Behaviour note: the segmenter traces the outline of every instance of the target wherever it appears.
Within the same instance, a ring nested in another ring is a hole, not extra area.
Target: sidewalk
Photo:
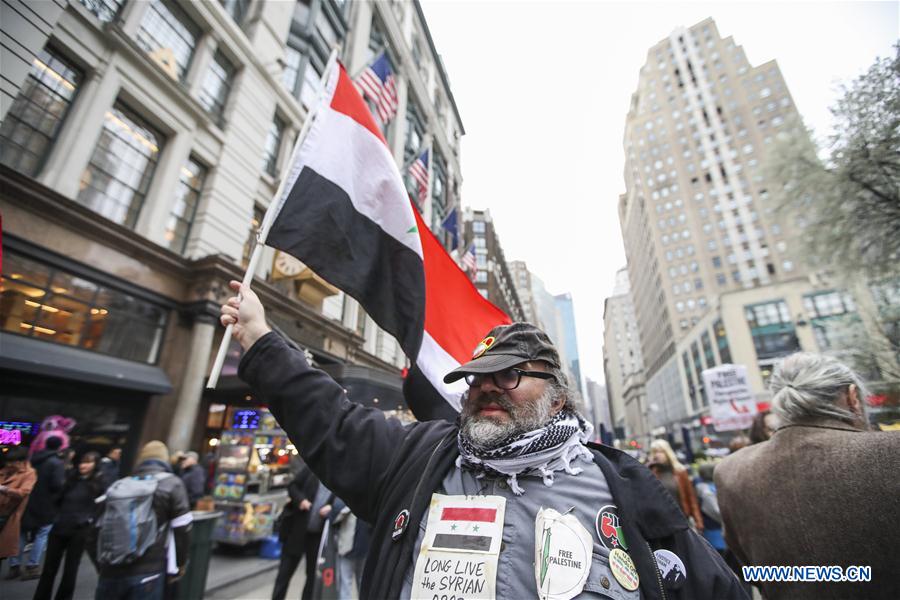
[[[264,559],[254,556],[246,556],[231,552],[224,552],[217,549],[211,556],[207,579],[206,596],[217,591],[223,591],[240,582],[259,576],[260,585],[265,585],[266,576],[270,578],[273,584],[279,560]],[[4,580],[8,570],[8,561],[4,559],[0,579],[0,597],[4,600],[31,600],[39,580],[23,581],[19,580],[11,581]],[[89,600],[94,598],[98,576],[93,565],[85,554],[82,559],[74,596],[74,600]],[[62,566],[56,580],[57,586],[62,576]],[[270,585],[267,598],[271,596],[271,583]],[[299,572],[296,577],[302,579]]]

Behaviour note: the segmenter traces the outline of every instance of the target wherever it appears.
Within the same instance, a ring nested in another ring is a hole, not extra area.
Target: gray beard
[[[462,394],[460,420],[461,436],[473,446],[480,449],[492,449],[505,439],[540,428],[552,419],[552,405],[560,393],[555,386],[548,386],[545,392],[533,403],[521,405],[514,404],[506,394],[483,399],[482,403],[494,402],[506,411],[510,417],[508,421],[502,422],[492,417],[478,415],[481,405],[474,405],[469,399],[468,390]]]

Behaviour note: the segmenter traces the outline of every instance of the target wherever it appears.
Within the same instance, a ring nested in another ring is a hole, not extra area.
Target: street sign
[[[746,366],[740,365],[725,364],[714,368],[705,370],[701,373],[710,404],[710,413],[715,431],[726,431],[749,428],[757,411],[756,400],[749,386]]]

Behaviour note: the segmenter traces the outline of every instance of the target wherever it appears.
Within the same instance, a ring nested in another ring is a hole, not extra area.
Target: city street
[[[214,551],[211,558],[207,581],[205,598],[213,598],[219,600],[262,600],[270,598],[278,565],[278,560],[264,559],[253,556],[237,556]],[[5,600],[31,600],[38,583],[37,579],[29,581],[3,581],[8,571],[7,561],[4,562],[0,577],[2,581],[3,592],[0,596]],[[85,600],[93,598],[97,583],[97,573],[87,556],[83,557],[74,596],[75,600]],[[299,598],[305,581],[305,565],[301,562],[293,579],[287,595],[288,598]]]

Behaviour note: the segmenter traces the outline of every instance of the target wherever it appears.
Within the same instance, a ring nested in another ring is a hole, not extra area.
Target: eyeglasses
[[[519,386],[522,376],[532,377],[546,380],[555,379],[554,375],[550,373],[539,371],[530,371],[512,367],[507,369],[487,374],[466,374],[465,379],[466,383],[471,387],[480,386],[483,382],[485,377],[490,376],[495,386],[504,390],[510,390],[515,389]]]

